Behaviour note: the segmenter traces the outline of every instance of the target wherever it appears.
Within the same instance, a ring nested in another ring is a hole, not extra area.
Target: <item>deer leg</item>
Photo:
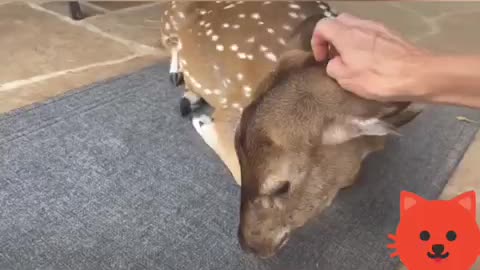
[[[241,185],[239,162],[234,148],[233,135],[233,130],[228,122],[214,120],[209,116],[205,114],[193,117],[192,122],[193,126],[203,139],[206,144],[212,149],[213,149],[231,173],[237,185]]]
[[[180,108],[180,112],[183,117],[187,116],[188,115],[193,111],[201,106],[204,102],[204,100],[198,95],[191,91],[187,89],[184,93],[182,98],[180,100],[180,105],[179,103]]]
[[[181,68],[181,66],[179,60],[179,53],[177,48],[172,48],[171,50],[170,69],[169,73],[170,73],[169,77],[171,82],[173,86],[177,87],[181,85],[184,81],[183,80],[183,74]]]

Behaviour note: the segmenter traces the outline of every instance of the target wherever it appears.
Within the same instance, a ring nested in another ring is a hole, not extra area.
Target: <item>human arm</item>
[[[341,14],[335,19],[330,19],[319,21],[312,36],[312,47],[315,57],[320,61],[327,57],[328,44],[333,45],[338,54],[327,64],[327,72],[333,78],[344,88],[366,98],[384,101],[413,101],[427,103],[442,103],[480,108],[480,56],[455,56],[437,55],[419,48],[404,40],[397,34],[375,22],[360,19],[347,14]]]

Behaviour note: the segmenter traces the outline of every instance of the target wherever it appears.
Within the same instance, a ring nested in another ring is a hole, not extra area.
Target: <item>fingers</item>
[[[347,68],[343,62],[340,56],[336,56],[328,62],[326,69],[327,74],[331,77],[335,79],[341,78],[346,76],[347,70]]]
[[[328,45],[332,44],[340,54],[342,51],[342,46],[349,43],[345,41],[348,36],[349,29],[343,24],[335,19],[326,18],[321,20],[316,24],[312,37],[311,42],[311,46],[313,50],[314,55],[317,61],[321,61],[326,59],[328,55]]]

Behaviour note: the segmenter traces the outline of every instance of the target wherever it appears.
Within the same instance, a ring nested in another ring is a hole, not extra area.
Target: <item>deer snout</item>
[[[256,234],[245,237],[245,236],[241,227],[239,227],[238,232],[238,239],[241,249],[246,252],[265,259],[273,256],[288,242],[290,233],[289,231],[285,229],[281,230],[277,233],[265,236],[260,234]]]

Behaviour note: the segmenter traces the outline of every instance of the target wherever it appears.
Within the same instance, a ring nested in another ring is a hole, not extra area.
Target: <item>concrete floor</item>
[[[88,17],[80,22],[69,19],[66,3],[42,1],[28,3],[16,2],[0,4],[0,58],[8,68],[3,68],[0,74],[0,114],[59,95],[65,92],[97,81],[132,72],[165,59],[167,54],[159,47],[159,19],[162,9],[160,2],[90,2],[82,5]],[[345,11],[367,18],[379,20],[421,46],[450,53],[480,53],[480,36],[476,34],[480,23],[480,2],[369,2],[332,2],[332,6],[339,11]],[[474,189],[480,196],[480,134],[468,150],[442,195],[443,199],[451,198],[464,191]],[[480,222],[480,202],[477,208]],[[480,263],[474,269],[480,269]]]

